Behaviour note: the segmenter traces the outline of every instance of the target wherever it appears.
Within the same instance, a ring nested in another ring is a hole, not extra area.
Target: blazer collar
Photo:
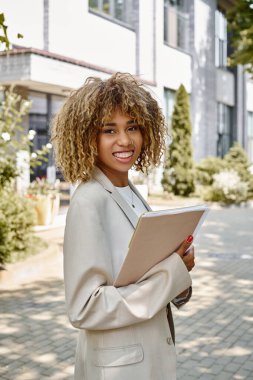
[[[109,192],[110,195],[113,199],[115,201],[125,214],[135,229],[136,226],[138,221],[138,217],[132,208],[116,189],[115,187],[105,174],[97,167],[95,167],[93,171],[92,177],[103,186],[105,190]],[[140,198],[147,209],[147,210],[151,210],[150,206],[148,204],[143,198],[137,190],[129,180],[129,185],[136,195]]]

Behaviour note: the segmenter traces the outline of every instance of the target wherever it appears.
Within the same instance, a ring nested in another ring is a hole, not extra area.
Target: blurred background
[[[5,23],[8,27],[9,50],[0,52],[0,84],[4,86],[15,85],[16,91],[32,103],[26,118],[23,122],[27,131],[34,130],[36,134],[33,141],[34,149],[40,149],[50,141],[49,132],[50,120],[60,107],[71,90],[82,85],[88,76],[97,76],[105,78],[118,71],[131,73],[139,77],[156,97],[164,111],[170,132],[176,93],[181,84],[185,87],[190,103],[190,118],[192,129],[193,160],[197,162],[208,156],[224,156],[236,140],[246,151],[249,161],[253,162],[253,82],[241,63],[229,67],[229,57],[235,49],[228,26],[227,15],[234,7],[244,3],[248,6],[249,12],[253,12],[251,1],[213,0],[78,0],[74,2],[69,0],[2,0],[0,11],[4,13]],[[52,152],[48,156],[48,160],[37,166],[30,178],[47,177],[52,182],[56,177],[62,179],[61,174],[55,170]],[[153,170],[149,177],[148,192],[162,192],[161,180],[163,175],[163,166]]]

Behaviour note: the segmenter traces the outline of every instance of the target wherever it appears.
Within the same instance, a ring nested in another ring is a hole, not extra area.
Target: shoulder
[[[71,199],[69,208],[68,213],[69,215],[73,211],[76,213],[83,213],[85,209],[85,214],[92,212],[97,212],[101,211],[110,199],[110,196],[107,190],[105,190],[101,184],[92,178],[91,180],[85,183],[79,184],[74,193]]]
[[[108,192],[104,189],[102,185],[92,178],[91,180],[85,183],[80,183],[76,189],[71,199],[70,204],[78,203],[97,202],[100,198],[104,199],[108,197]]]

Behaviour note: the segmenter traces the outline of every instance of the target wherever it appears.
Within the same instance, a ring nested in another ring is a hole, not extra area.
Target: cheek
[[[111,155],[111,141],[106,139],[105,136],[102,136],[98,138],[97,143],[97,155],[99,159],[105,159],[109,156]]]
[[[101,158],[102,157],[105,150],[104,144],[105,145],[103,140],[102,138],[98,138],[97,145],[97,152],[98,158]]]
[[[142,134],[140,133],[137,140],[138,147],[140,151],[141,151],[143,144],[144,140]]]
[[[100,155],[101,149],[101,140],[99,137],[97,140],[97,151],[98,157]]]

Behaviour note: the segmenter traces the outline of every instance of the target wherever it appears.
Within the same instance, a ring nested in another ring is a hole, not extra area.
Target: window
[[[248,112],[247,121],[247,148],[249,160],[252,165],[253,161],[253,112]]]
[[[132,1],[122,0],[89,0],[89,9],[96,12],[113,19],[120,21],[124,23],[131,24],[131,20],[129,19],[130,13],[131,8],[132,10]]]
[[[226,154],[230,147],[232,142],[232,107],[230,107],[222,103],[218,103],[217,106],[217,132],[218,136],[217,143],[217,155],[221,157],[222,157]]]
[[[220,10],[216,10],[215,17],[215,61],[216,67],[223,67],[223,68],[227,66],[227,21],[225,16]]]
[[[173,47],[178,47],[184,50],[188,50],[189,21],[189,18],[187,6],[190,3],[185,0],[164,0],[164,41],[168,44]]]
[[[165,112],[165,116],[168,127],[168,131],[170,134],[171,128],[171,124],[175,101],[176,91],[169,89],[165,88],[164,91],[164,96]]]

